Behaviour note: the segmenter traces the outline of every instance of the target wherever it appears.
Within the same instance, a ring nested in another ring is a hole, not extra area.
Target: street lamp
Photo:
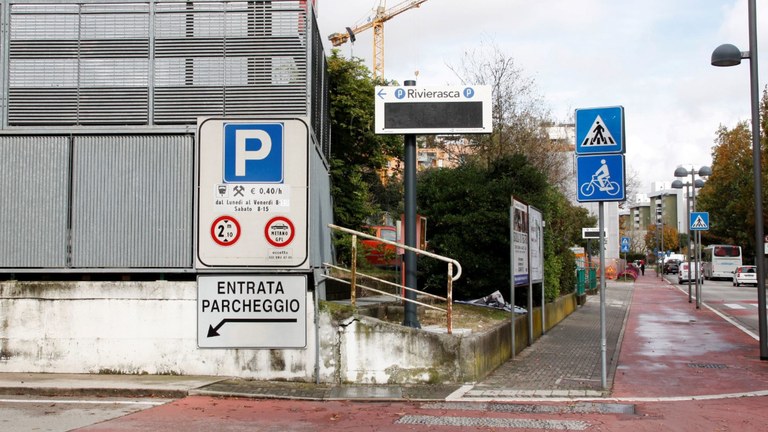
[[[695,177],[697,174],[701,177],[709,177],[712,173],[711,167],[703,166],[697,171],[692,167],[690,171],[680,165],[674,172],[675,177],[685,177],[690,175],[691,177],[690,185],[696,185],[696,181]],[[701,309],[701,287],[699,283],[700,248],[695,246],[700,243],[700,234],[697,230],[696,237],[699,240],[694,240],[694,256],[695,262],[694,264],[696,268],[695,272],[696,300],[696,308]],[[694,212],[696,209],[696,201],[695,186],[692,196],[692,206]]]
[[[677,189],[681,189],[684,185],[686,189],[686,217],[687,221],[690,221],[690,217],[691,207],[688,202],[691,195],[689,189],[690,186],[694,186],[694,190],[693,194],[695,197],[695,189],[703,187],[704,183],[703,179],[695,179],[694,183],[688,182],[683,183],[681,180],[673,180],[671,187]],[[693,249],[693,261],[696,268],[694,272],[697,296],[698,299],[699,268],[696,258],[696,251],[698,251],[697,243],[694,236]],[[688,294],[689,303],[692,302],[691,277],[691,266],[688,265]],[[689,263],[691,262],[691,250],[690,246],[691,242],[691,231],[689,225],[688,229]],[[692,210],[695,211],[695,206]]]
[[[768,360],[768,324],[766,316],[765,265],[762,246],[764,239],[761,170],[759,99],[757,34],[756,27],[756,0],[748,0],[749,51],[742,52],[732,44],[722,44],[714,50],[711,57],[711,65],[716,66],[734,66],[740,64],[742,59],[750,59],[750,78],[753,168],[755,205],[755,225],[754,232],[755,262],[757,273],[759,344],[761,360]]]

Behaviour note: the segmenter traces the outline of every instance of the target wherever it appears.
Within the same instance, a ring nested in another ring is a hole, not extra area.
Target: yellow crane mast
[[[389,9],[385,9],[384,0],[382,0],[377,8],[375,16],[371,20],[364,24],[353,28],[347,27],[345,33],[333,33],[327,38],[332,42],[333,46],[338,46],[350,40],[354,42],[356,38],[355,35],[368,29],[373,28],[373,78],[383,80],[384,76],[384,22],[408,10],[419,6],[428,0],[410,0],[404,1]]]

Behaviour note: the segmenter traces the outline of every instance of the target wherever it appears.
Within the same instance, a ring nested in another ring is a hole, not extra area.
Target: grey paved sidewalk
[[[528,397],[533,396],[550,397],[590,397],[607,395],[601,384],[600,315],[600,295],[588,296],[588,301],[572,314],[512,360],[508,361],[466,393],[463,397]],[[607,387],[610,388],[616,368],[623,326],[631,299],[633,283],[609,282],[606,291],[606,343]]]

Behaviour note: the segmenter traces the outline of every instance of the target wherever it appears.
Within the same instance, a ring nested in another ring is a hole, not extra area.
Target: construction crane
[[[355,35],[368,29],[373,28],[373,78],[383,80],[384,72],[384,22],[408,10],[419,6],[428,0],[410,0],[404,1],[393,7],[385,10],[384,0],[382,0],[376,10],[375,16],[366,23],[353,28],[346,27],[346,33],[337,33],[331,34],[328,38],[334,46],[338,46],[348,41],[355,42],[356,37]]]

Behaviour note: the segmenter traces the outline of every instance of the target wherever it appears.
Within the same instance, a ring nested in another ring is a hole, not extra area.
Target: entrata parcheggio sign
[[[198,276],[198,347],[204,348],[306,348],[306,275],[266,275]]]

